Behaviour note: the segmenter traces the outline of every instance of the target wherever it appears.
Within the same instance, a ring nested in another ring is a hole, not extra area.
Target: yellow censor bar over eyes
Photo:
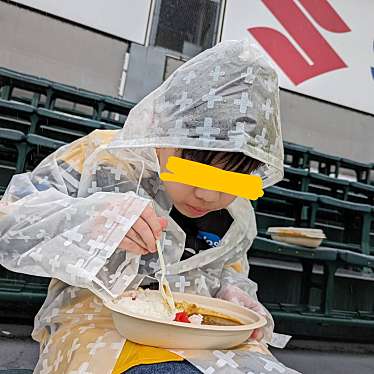
[[[161,173],[160,180],[180,183],[205,189],[217,191],[246,198],[252,200],[256,200],[264,195],[262,181],[261,177],[222,170],[212,166],[193,161],[188,160],[173,156],[168,158],[166,167],[170,173]]]

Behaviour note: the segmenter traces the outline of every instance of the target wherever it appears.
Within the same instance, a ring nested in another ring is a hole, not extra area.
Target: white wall
[[[128,48],[128,44],[96,33],[17,6],[0,2],[0,65],[14,70],[47,78],[56,81],[117,97],[125,54]]]
[[[146,35],[148,22],[151,6],[151,0],[77,0],[14,0],[17,2],[54,15],[73,21],[127,40],[139,43],[144,44]]]
[[[374,162],[374,116],[361,113],[286,91],[282,91],[280,95],[281,107],[281,114],[283,135],[285,140],[313,147],[317,150],[334,155],[345,157],[358,161],[365,162]]]

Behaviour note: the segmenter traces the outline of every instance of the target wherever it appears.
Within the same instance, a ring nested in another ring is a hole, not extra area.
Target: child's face
[[[219,210],[227,207],[236,197],[236,196],[220,192],[209,190],[174,182],[163,181],[166,190],[176,209],[187,217],[194,218],[201,217],[212,211]],[[174,148],[161,148],[156,150],[159,160],[161,172],[167,172],[166,165],[169,157],[174,156],[181,157],[181,151]],[[213,165],[211,166],[220,167],[217,165]]]

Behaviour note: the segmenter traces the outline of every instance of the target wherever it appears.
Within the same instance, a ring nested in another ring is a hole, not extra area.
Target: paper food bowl
[[[323,231],[319,229],[298,228],[292,227],[270,227],[267,232],[271,235],[272,240],[308,247],[315,248],[321,245],[323,239],[327,238],[326,237]]]
[[[228,349],[241,344],[249,338],[254,329],[262,327],[266,325],[266,319],[262,316],[248,309],[230,302],[208,297],[182,293],[172,293],[176,302],[185,302],[198,305],[199,307],[209,309],[240,321],[243,325],[231,326],[199,325],[194,325],[187,323],[154,319],[148,318],[125,312],[116,303],[110,302],[105,303],[105,306],[111,310],[114,324],[119,333],[124,337],[136,343],[162,348],[179,349]]]

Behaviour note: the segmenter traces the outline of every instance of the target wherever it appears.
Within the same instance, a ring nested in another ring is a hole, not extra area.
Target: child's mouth
[[[208,213],[210,211],[208,210],[202,210],[194,207],[188,204],[185,204],[185,206],[189,212],[195,215],[204,215]]]

